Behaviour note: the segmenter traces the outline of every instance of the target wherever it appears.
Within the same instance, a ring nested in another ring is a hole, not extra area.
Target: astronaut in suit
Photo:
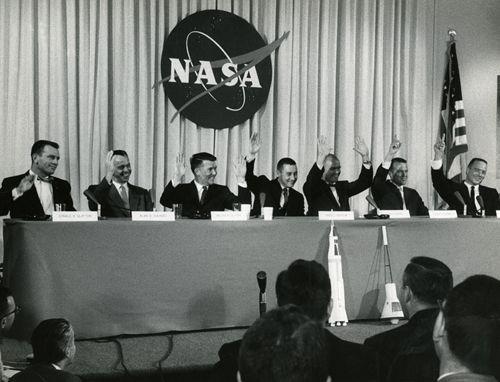
[[[210,153],[202,152],[193,155],[190,159],[190,163],[191,169],[194,175],[194,180],[189,183],[181,183],[186,171],[184,156],[182,153],[178,154],[176,161],[176,166],[173,179],[166,186],[160,200],[161,204],[166,207],[172,208],[174,204],[182,204],[182,215],[191,218],[210,218],[210,211],[222,211],[226,209],[233,210],[233,203],[240,203],[251,204],[251,195],[245,180],[246,168],[245,159],[241,156],[235,166],[236,176],[238,184],[238,196],[234,195],[227,186],[220,185],[215,183],[215,178],[217,174],[217,158]]]
[[[395,136],[387,153],[382,164],[378,168],[374,178],[371,190],[374,199],[380,209],[387,210],[408,210],[411,216],[419,216],[428,215],[428,209],[424,204],[421,197],[415,189],[406,186],[408,175],[407,161],[404,158],[394,157],[399,150],[401,143]],[[389,174],[389,179],[386,178]]]
[[[354,150],[362,156],[363,164],[358,179],[352,182],[346,181],[339,181],[339,177],[341,172],[341,167],[339,159],[333,154],[331,154],[327,144],[326,137],[322,136],[318,140],[318,155],[316,163],[313,165],[304,184],[303,188],[308,204],[308,215],[315,216],[320,210],[350,211],[349,198],[365,190],[371,186],[373,175],[373,169],[369,154],[369,150],[362,138],[356,137]]]
[[[59,162],[59,145],[55,142],[44,140],[39,140],[34,143],[31,150],[31,157],[32,161],[30,170],[26,173],[11,177],[5,178],[0,189],[0,216],[10,213],[10,218],[27,218],[44,217],[53,213],[56,204],[65,204],[66,210],[75,210],[71,196],[71,189],[70,184],[66,181],[53,176]]]
[[[273,207],[273,216],[304,216],[304,196],[293,188],[297,180],[297,166],[294,160],[286,157],[279,160],[277,164],[277,177],[270,181],[266,176],[262,175],[258,177],[254,174],[254,167],[256,155],[260,149],[261,145],[259,134],[255,132],[251,136],[249,153],[246,157],[246,179],[249,189],[255,196],[253,210],[255,215],[260,215],[261,205],[268,207]]]
[[[133,185],[128,182],[131,174],[131,167],[128,155],[124,150],[116,150],[107,152],[106,163],[106,175],[99,184],[89,186],[88,190],[95,198],[101,206],[101,216],[116,218],[123,217],[131,217],[131,211],[153,211],[153,203],[149,191],[143,188]],[[97,204],[89,198],[88,202],[90,211],[97,211]]]
[[[496,216],[496,210],[500,208],[499,203],[499,195],[496,189],[480,185],[486,176],[487,168],[487,161],[481,158],[473,158],[469,163],[466,170],[466,180],[458,183],[446,178],[442,168],[445,145],[444,138],[439,138],[434,146],[434,159],[431,164],[431,172],[432,182],[435,189],[441,197],[450,207],[450,209],[455,209],[459,215],[464,213],[464,205],[457,197],[455,193],[458,191],[466,205],[466,214],[473,216],[480,216],[484,209],[485,215]]]

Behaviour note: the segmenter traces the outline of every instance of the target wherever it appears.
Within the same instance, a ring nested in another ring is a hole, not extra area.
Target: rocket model
[[[338,246],[338,236],[332,220],[329,238],[328,269],[330,278],[332,294],[332,309],[329,320],[329,324],[333,326],[346,326],[348,321],[348,320],[345,308],[345,304],[344,283],[342,273],[342,265],[341,258]]]

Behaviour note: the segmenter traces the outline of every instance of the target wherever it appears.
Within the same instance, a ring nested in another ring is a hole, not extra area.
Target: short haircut
[[[339,158],[334,154],[332,153],[330,153],[325,156],[325,160],[327,160],[329,158],[333,160],[336,160],[340,162]]]
[[[500,280],[484,275],[476,275],[468,278],[453,289],[447,299],[443,311],[448,342],[450,350],[458,359],[465,366],[475,373],[488,375],[493,374],[499,375],[498,362],[500,355]]]
[[[329,275],[323,266],[315,261],[308,261],[301,259],[291,262],[290,266],[279,274],[276,283],[276,294],[279,307],[288,304],[293,304],[299,306],[307,315],[313,319],[321,321],[325,320],[328,312],[328,307],[331,297],[331,287]]]
[[[55,142],[46,140],[37,140],[32,146],[30,155],[33,156],[34,154],[41,155],[43,151],[44,147],[48,145],[56,149],[59,149],[59,145]]]
[[[9,297],[13,296],[12,291],[8,288],[4,286],[0,286],[0,317],[3,317],[11,312],[8,310],[12,308],[9,305]]]
[[[117,155],[122,156],[124,156],[128,158],[128,155],[126,151],[124,150],[120,150],[120,149],[118,150],[113,150],[113,156]]]
[[[281,171],[284,165],[295,165],[296,167],[296,163],[292,158],[286,157],[284,157],[279,160],[277,164],[277,170]]]
[[[389,169],[390,171],[393,168],[396,163],[407,163],[407,159],[406,161],[405,159],[398,157],[391,159],[391,163]]]
[[[238,365],[242,382],[325,382],[328,376],[327,355],[324,334],[324,329],[320,323],[303,314],[297,306],[288,305],[269,312],[255,322],[247,331],[242,340],[239,355]]]
[[[423,302],[434,305],[438,304],[438,300],[444,300],[453,286],[453,278],[451,270],[442,262],[433,258],[421,256],[417,257],[413,257],[410,262],[405,268],[403,276],[403,285],[408,286],[416,297]]]
[[[215,156],[209,153],[205,152],[201,152],[193,155],[190,159],[190,163],[192,172],[194,173],[194,170],[200,166],[205,160],[210,161],[216,161],[217,159]]]
[[[34,358],[35,362],[48,363],[55,363],[60,361],[67,357],[69,357],[71,353],[71,349],[74,345],[74,335],[72,326],[68,321],[62,318],[55,318],[42,321],[35,329],[31,337],[31,343],[33,350]]]
[[[488,164],[488,162],[484,159],[477,157],[473,158],[472,158],[469,163],[467,167],[470,168],[475,161],[485,162],[483,163]]]

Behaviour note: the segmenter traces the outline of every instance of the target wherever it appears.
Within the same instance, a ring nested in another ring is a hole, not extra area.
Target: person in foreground
[[[330,153],[327,143],[326,137],[322,136],[318,140],[318,155],[317,160],[310,170],[303,188],[308,204],[308,215],[314,216],[318,215],[318,211],[328,211],[332,210],[339,211],[350,211],[349,198],[369,188],[372,184],[373,172],[372,164],[370,160],[369,150],[364,141],[360,137],[356,137],[354,150],[361,155],[363,163],[358,179],[352,182],[346,181],[339,181],[341,170],[340,160],[335,155]]]
[[[408,210],[411,216],[417,216],[428,215],[428,209],[424,204],[421,197],[415,189],[406,186],[408,175],[408,168],[406,159],[395,157],[402,143],[395,136],[385,157],[383,162],[378,168],[374,178],[371,190],[374,199],[380,209],[387,210]],[[389,180],[386,179],[389,174]]]
[[[408,323],[368,338],[364,342],[366,348],[376,352],[378,356],[378,372],[380,381],[413,381],[417,382],[435,381],[438,375],[438,360],[433,347],[432,335],[434,323],[439,311],[439,306],[438,302],[444,299],[453,286],[452,272],[445,264],[436,259],[428,257],[413,257],[404,271],[400,297],[403,307],[409,318]]]
[[[301,312],[300,308],[293,305],[287,305],[268,312],[254,323],[247,331],[242,340],[238,360],[238,382],[319,382],[332,381],[328,374],[326,345],[323,327],[319,322],[311,319]]]
[[[176,159],[176,165],[174,177],[165,188],[160,200],[161,204],[166,207],[172,208],[173,204],[182,204],[182,214],[187,217],[210,218],[210,211],[222,211],[226,209],[232,210],[235,202],[251,204],[251,195],[245,180],[246,168],[245,160],[242,156],[235,165],[236,176],[238,184],[238,196],[234,195],[227,186],[220,185],[215,183],[215,178],[217,174],[217,158],[211,154],[205,152],[201,152],[193,155],[190,160],[191,169],[194,175],[194,180],[189,183],[181,183],[186,171],[183,154],[179,154]]]
[[[436,351],[440,362],[438,382],[492,382],[497,381],[500,374],[500,280],[484,275],[476,275],[468,278],[453,288],[443,305],[435,322],[433,337]]]
[[[275,286],[278,306],[284,306],[288,304],[297,305],[309,317],[324,326],[330,314],[331,306],[331,287],[329,275],[323,266],[317,262],[300,259],[291,263],[289,267],[278,275]],[[328,360],[329,374],[333,381],[370,381],[375,380],[375,366],[370,352],[364,349],[361,344],[354,343],[340,339],[324,327],[324,335]],[[212,381],[236,381],[238,354],[241,344],[241,340],[222,345],[219,351],[219,361],[215,364],[212,375]]]
[[[153,211],[153,204],[150,194],[147,190],[129,183],[129,179],[131,174],[131,167],[128,155],[124,150],[112,150],[107,153],[105,165],[106,169],[106,175],[99,184],[89,186],[88,191],[98,201],[101,206],[101,215],[107,217],[131,217],[131,211]],[[97,211],[97,204],[89,198],[88,202],[90,211]]]
[[[255,215],[260,215],[261,206],[273,207],[273,216],[304,216],[304,196],[293,188],[297,180],[297,163],[292,159],[287,157],[279,159],[276,170],[277,176],[274,180],[269,180],[266,176],[262,175],[258,177],[254,174],[254,170],[255,158],[261,146],[260,139],[258,133],[253,133],[251,137],[249,153],[246,157],[246,180],[249,188],[255,196],[253,209]]]
[[[43,320],[35,329],[31,338],[31,343],[33,350],[34,359],[33,364],[21,372],[13,376],[9,381],[16,382],[33,382],[37,381],[58,382],[81,382],[80,378],[64,370],[72,361],[75,355],[76,349],[74,341],[74,334],[72,326],[67,320],[60,318]]]
[[[70,184],[66,181],[53,176],[59,162],[59,145],[55,142],[44,140],[39,140],[34,143],[31,149],[31,167],[26,173],[6,178],[3,181],[0,190],[0,216],[10,213],[10,218],[28,218],[43,217],[47,215],[52,215],[56,204],[65,204],[66,210],[74,210]]]
[[[465,181],[458,183],[446,178],[443,172],[443,160],[445,145],[443,138],[439,138],[434,146],[434,159],[431,164],[431,172],[432,182],[435,189],[444,201],[449,205],[450,209],[455,209],[459,215],[464,213],[464,203],[466,207],[466,214],[472,216],[479,216],[484,211],[486,216],[496,216],[496,210],[500,208],[499,199],[499,195],[496,189],[480,185],[486,176],[487,168],[487,161],[481,158],[473,158],[469,163],[466,170],[466,177]],[[456,196],[457,191],[460,194],[462,201]]]
[[[14,321],[16,315],[21,309],[16,305],[12,292],[6,287],[0,285],[0,334],[2,338],[10,329]],[[3,364],[0,352],[0,381],[4,380],[3,368]]]

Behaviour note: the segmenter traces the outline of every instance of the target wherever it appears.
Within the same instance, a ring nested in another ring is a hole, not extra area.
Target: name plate
[[[385,215],[389,215],[390,218],[395,219],[406,219],[410,218],[409,210],[379,210],[376,212],[380,215],[385,214]]]
[[[131,213],[132,221],[175,221],[175,213],[170,211],[132,211]]]
[[[244,221],[249,220],[249,217],[247,213],[243,211],[211,211],[211,220],[214,221]]]
[[[330,220],[328,221],[335,220],[354,220],[354,212],[352,211],[318,211],[318,216],[319,220]]]
[[[72,222],[93,221],[98,221],[98,216],[97,211],[54,211],[52,215],[52,221],[57,222]]]
[[[458,218],[456,210],[429,210],[429,217],[432,219],[447,219]]]
[[[496,214],[497,218],[500,218],[500,210],[496,210]]]

